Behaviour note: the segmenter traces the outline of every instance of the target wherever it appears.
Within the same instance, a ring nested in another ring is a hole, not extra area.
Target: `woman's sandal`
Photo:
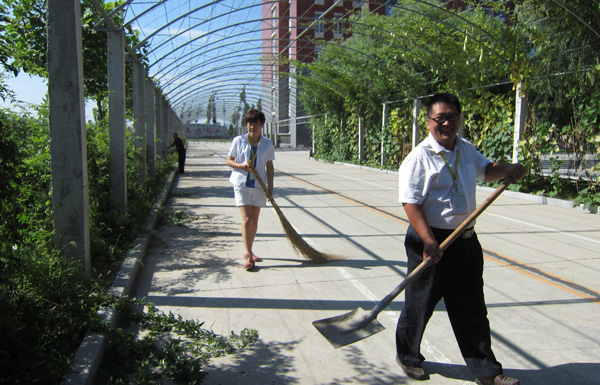
[[[250,270],[255,267],[255,265],[254,261],[250,259],[251,258],[246,255],[248,254],[244,254],[244,256],[243,256],[246,261],[243,265],[243,266],[246,270]]]
[[[262,262],[262,259],[254,254],[253,252],[252,254],[252,258],[254,262]]]

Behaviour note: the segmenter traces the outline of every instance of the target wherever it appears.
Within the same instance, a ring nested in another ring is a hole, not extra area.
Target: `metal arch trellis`
[[[251,50],[246,51],[233,51],[227,54],[225,54],[217,58],[212,58],[201,64],[200,66],[209,68],[204,74],[214,71],[219,71],[222,66],[212,67],[207,67],[211,64],[216,63],[229,59],[233,59],[237,58],[240,59],[249,56],[254,57],[258,54]],[[190,67],[190,68],[174,76],[168,81],[162,85],[166,88],[177,82],[182,78],[191,73],[195,72],[200,67]],[[164,95],[168,98],[173,93],[177,91],[179,87],[183,86],[186,83],[182,82],[179,82],[179,85],[171,87]],[[246,62],[246,65],[250,66],[254,66],[258,65],[262,66],[262,63],[257,63],[255,64]]]
[[[150,54],[164,45],[170,42],[180,36],[204,24],[218,19],[226,15],[235,13],[236,12],[249,9],[257,6],[255,3],[254,5],[241,8],[235,11],[231,11],[220,14],[208,19],[203,20],[197,24],[191,25],[187,28],[173,35],[159,44],[151,50],[146,53],[146,56]],[[237,26],[251,23],[256,22],[260,22],[264,19],[260,18],[262,19],[248,20],[238,23],[231,24],[219,29],[215,30],[211,30],[210,32],[193,39],[175,48],[171,51],[165,54],[163,57],[173,53],[175,51],[179,50],[182,46],[190,44],[196,40],[206,37],[208,35],[218,32],[222,30],[229,29]],[[201,10],[199,8],[193,11],[194,12]],[[141,43],[137,45],[142,45],[142,41]]]
[[[195,48],[170,60],[170,58],[202,37],[207,37],[230,28],[258,23],[263,21],[263,17],[259,19],[245,20],[215,29],[210,30],[200,37],[186,41],[148,64],[148,68],[157,67],[157,72],[152,76],[155,81],[168,77],[172,72],[179,71],[178,67],[188,59],[195,58],[194,54],[212,53],[206,48],[208,44],[214,44],[214,50],[221,49],[238,44],[247,44],[261,39],[248,39],[241,41],[228,41],[228,39],[252,33],[260,33],[263,29],[255,28],[226,36],[219,39],[217,43],[210,42],[206,45]],[[136,47],[127,47],[128,54],[138,61],[151,55],[181,36],[210,21],[229,15],[240,14],[247,10],[263,6],[265,4],[274,4],[282,1],[268,1],[256,3],[240,3],[239,7],[227,4],[231,9],[187,27],[172,34],[168,34],[168,38],[155,45],[150,43],[158,34],[176,23],[191,17],[209,7],[225,3],[221,0],[204,3],[170,20],[145,37]],[[499,47],[506,48],[503,42],[492,35],[484,28],[477,24],[470,21],[457,13],[426,1],[414,0],[414,2],[446,12],[450,15],[459,19],[477,29],[481,35],[476,36],[460,29],[447,21],[430,18],[431,22],[440,23],[461,33],[483,49],[502,60],[505,64],[509,64],[510,59],[505,57],[494,49],[496,43]],[[113,28],[120,28],[112,23],[111,16],[137,4],[135,0],[128,0],[107,14],[97,0],[92,0],[92,3],[102,15],[102,20],[98,25],[105,24]],[[157,2],[152,2],[150,6],[124,23],[122,27],[132,25],[162,5],[166,4],[167,0],[161,0]],[[597,36],[600,36],[597,31],[571,8],[556,0],[551,0],[556,6],[571,14]],[[187,88],[166,89],[176,81],[172,79],[164,84],[165,90],[174,99],[182,91],[181,95],[188,95],[194,92]],[[203,66],[199,64],[175,75],[174,79],[181,79]],[[262,67],[253,76],[249,76],[248,82],[237,85],[238,89],[249,86],[254,79],[265,71]],[[269,59],[271,63],[262,65],[268,66],[278,60],[285,51],[294,43],[290,42],[287,47]],[[133,53],[135,49],[148,42],[150,49],[142,55]],[[407,8],[399,4],[389,4],[394,8],[404,9],[425,17],[429,16]],[[312,24],[304,27],[304,31],[294,41],[301,41],[302,34],[310,30]],[[488,36],[495,44],[490,44],[481,40],[480,36]],[[427,57],[436,57],[432,53],[428,52]],[[212,59],[211,63],[218,63],[218,59]],[[419,55],[413,48],[412,55]],[[346,19],[345,23],[357,23]],[[242,52],[242,48],[230,52]],[[332,5],[321,17],[334,7]],[[259,57],[264,60],[264,53]],[[317,21],[311,18],[313,24]],[[405,37],[396,35],[399,39]],[[420,58],[425,61],[425,56]],[[227,41],[227,44],[219,44]],[[232,53],[225,56],[230,57]]]
[[[190,68],[185,72],[180,74],[172,78],[169,82],[171,82],[175,81],[179,78],[184,76],[197,70],[200,65]],[[370,59],[373,59],[373,56],[367,54],[358,50],[345,46],[340,46],[345,50],[351,51],[356,54],[367,57]],[[234,52],[230,55],[235,55],[244,56],[244,54],[238,54]],[[355,56],[346,55],[347,57],[355,59]],[[380,58],[376,57],[374,58],[381,63],[382,63]],[[301,78],[303,77],[300,75],[289,75]],[[168,97],[170,92],[174,91],[174,89],[170,90],[172,91],[167,92],[166,96]],[[413,75],[407,72],[406,75],[411,76]],[[164,84],[165,87],[169,85],[169,83]],[[251,52],[247,55],[253,55]],[[213,70],[217,70],[220,68],[216,68]],[[263,61],[264,59],[264,53],[263,55]],[[202,63],[203,65],[208,63]]]
[[[202,79],[208,82],[213,82],[203,87],[190,87],[184,91],[180,91],[176,97],[171,100],[175,108],[185,102],[185,98],[193,96],[210,94],[210,91],[216,90],[220,90],[226,87],[231,88],[230,82],[234,80],[238,81],[242,81],[248,78],[232,77],[228,77],[227,79],[229,83],[215,81],[224,76],[221,74],[216,74],[216,75]],[[231,95],[236,95],[240,93],[242,89],[250,90],[261,89],[258,87],[254,87],[242,86],[241,88],[237,87],[231,90]],[[247,70],[239,71],[235,71],[236,75],[245,74],[252,75],[257,72],[254,70]],[[223,67],[224,70],[228,70],[231,68]],[[255,93],[260,95],[260,91]],[[205,89],[210,88],[209,91]]]
[[[211,31],[211,33],[215,33],[220,31],[225,30],[231,27],[232,26],[226,26],[213,31]],[[172,53],[174,52],[178,49],[174,49],[174,50],[169,53]],[[206,36],[204,35],[197,38],[198,39]],[[244,24],[247,22],[242,22],[244,23],[238,23],[238,25],[240,24]],[[156,72],[159,73],[161,72],[160,69]],[[257,21],[260,21],[260,19],[257,19]],[[216,48],[221,48],[221,46],[220,46]],[[187,44],[189,44],[188,42]]]
[[[128,21],[123,25],[124,27],[131,26],[135,21],[144,16],[148,13],[152,12],[154,9],[164,4],[164,3],[169,0],[161,0],[157,2],[157,3],[150,7],[146,9],[142,12]],[[123,4],[129,5],[135,0],[130,0]]]
[[[219,3],[223,0],[216,0],[211,2],[194,9],[175,18],[166,24],[157,29],[153,32],[148,35],[143,39],[135,46],[132,48],[137,49],[142,46],[152,38],[158,34],[163,30],[194,13],[211,6]]]
[[[209,94],[214,91],[220,90],[226,88],[232,88],[231,94],[239,94],[242,89],[251,90],[258,90],[254,94],[260,95],[260,88],[256,87],[249,87],[235,88],[230,85],[233,80],[240,81],[244,79],[240,77],[231,77],[227,79],[231,82],[229,83],[217,81],[222,77],[222,74],[218,74],[204,78],[209,84],[205,87],[200,88],[193,85],[186,90],[179,93],[177,99],[171,100],[174,108],[176,108],[186,101],[186,98],[193,96],[201,96]],[[252,75],[257,72],[253,70],[239,70],[235,72],[237,76],[243,74]],[[225,71],[233,69],[225,67]],[[244,66],[239,64],[235,67],[242,67]]]
[[[239,44],[251,43],[261,41],[257,39],[249,39],[245,40],[236,41],[225,44],[220,45],[206,50],[198,52],[196,52],[208,46],[201,47],[196,50],[191,51],[186,54],[186,56],[192,54],[203,55],[211,52],[215,50],[221,49],[225,47],[238,45]],[[169,68],[176,65],[176,62],[172,62],[166,66],[162,68],[163,71],[155,75],[155,80],[160,82],[162,78],[167,77],[171,72],[175,71],[175,68]],[[235,52],[243,52],[242,50],[232,51]],[[221,40],[228,40],[225,38]],[[180,60],[182,59],[180,56]]]
[[[181,20],[208,7],[218,4],[221,1],[214,1],[197,7],[181,15],[162,26],[144,38],[134,49],[138,48],[149,41],[161,31]],[[217,32],[221,30],[229,29],[238,25],[243,25],[256,22],[262,22],[262,19],[247,20],[233,25],[228,25],[212,31],[197,38],[180,45],[164,55],[160,59],[149,64],[149,68],[156,65],[160,65],[163,59],[184,47],[189,45],[195,40]],[[203,24],[216,19],[225,15],[240,11],[240,8],[220,14],[189,27],[189,28],[171,36],[170,38],[164,41],[144,54],[143,57],[147,58],[150,54],[177,37]],[[318,21],[313,19],[311,24],[303,30],[303,32],[294,40],[296,41],[305,33],[310,29],[311,25]],[[293,45],[292,40],[286,47],[277,54],[281,55]],[[243,7],[242,10],[264,5],[261,3]],[[175,59],[170,63],[176,63],[168,65],[176,66],[180,59]],[[320,16],[322,17],[335,6],[332,6]],[[191,73],[194,69],[192,68],[185,73]],[[164,2],[154,4],[153,8]],[[157,74],[162,73],[161,69],[158,69]],[[176,78],[180,78],[185,75],[180,74]],[[171,90],[166,93],[171,94],[175,90]],[[129,5],[132,1],[125,3]],[[275,3],[276,1],[266,3]],[[426,50],[425,46],[421,48]],[[430,53],[431,57],[435,56]]]
[[[210,52],[210,50],[199,52],[197,52],[208,47],[239,36],[247,35],[249,32],[241,32],[241,33],[230,35],[222,38],[218,40],[212,41],[205,45],[189,51],[185,54],[179,57],[179,60],[182,60],[186,57],[192,55],[201,55]],[[172,69],[167,71],[170,67],[174,66],[178,63],[174,61],[161,68],[162,70],[161,75],[156,79],[158,80],[167,74],[171,72]],[[222,47],[226,46],[255,41],[258,39],[246,39],[248,40],[237,41],[231,42],[223,45],[217,46],[213,49],[223,48]],[[172,53],[172,51],[162,56],[159,60],[165,59],[167,55]],[[198,39],[201,37],[197,37],[192,40]],[[265,30],[264,28],[259,31]]]
[[[205,97],[213,93],[216,93],[220,96],[224,95],[233,97],[237,97],[242,92],[238,90],[235,90],[226,84],[217,84],[209,90],[207,89],[200,91],[196,89],[192,90],[189,94],[184,95],[181,99],[188,98],[178,103],[176,108],[179,108],[190,100],[196,97]],[[260,96],[260,90],[254,88],[246,88],[245,91],[246,94],[252,96]],[[240,75],[252,74],[255,72],[248,70],[250,71],[240,71],[236,73]],[[231,80],[234,81],[238,81],[244,79],[243,77],[232,77]],[[228,105],[236,105],[236,103],[231,103]]]
[[[201,97],[208,94],[215,90],[219,91],[228,85],[216,85],[210,84],[210,90],[206,91],[202,91],[198,93],[199,88],[193,88],[189,91],[185,93],[180,93],[177,100],[172,100],[173,103],[178,106],[186,101],[182,100],[192,96],[200,95]],[[247,71],[236,71],[236,74],[245,74],[252,75],[256,74],[256,71],[249,70]],[[333,79],[329,78],[322,78],[322,83],[331,83]],[[205,78],[202,80],[211,80],[219,78],[222,75],[216,75],[209,78]],[[237,80],[242,81],[247,80],[247,78],[228,78],[229,81]],[[293,76],[287,73],[279,72],[278,75],[281,76]],[[232,91],[231,94],[235,96],[239,95],[239,91]],[[260,96],[260,87],[259,90],[254,93],[254,95]],[[333,84],[329,87],[332,89],[336,88],[336,84]],[[246,85],[244,88],[247,90],[249,90]],[[260,71],[267,71],[264,68]],[[250,90],[254,90],[251,87]],[[246,92],[248,95],[248,91]]]
[[[232,25],[227,25],[229,26],[222,27],[216,30],[211,31],[210,34],[215,33],[221,30],[229,29],[233,27],[238,25],[242,25],[257,22],[261,22],[263,21],[262,17],[261,19],[249,20]],[[164,58],[168,56],[176,51],[181,49],[181,47],[182,47],[190,43],[191,43],[191,41],[185,43],[180,46],[175,48],[171,51],[165,54],[163,57]],[[307,30],[309,30],[310,26],[309,26],[297,37],[293,40],[297,41]],[[290,42],[286,48],[280,52],[279,52],[277,56],[281,56],[283,52],[291,46],[292,42]],[[196,69],[201,66],[199,64],[199,66],[188,69],[185,74],[190,73]],[[206,22],[206,20],[202,22],[195,25],[184,31],[184,32],[196,26],[198,26]],[[194,39],[192,39],[192,41],[197,39],[204,38],[204,37],[209,34],[205,34]],[[228,13],[224,13],[214,17],[213,19],[215,19],[222,16]],[[172,92],[179,87],[179,86],[167,92],[167,95]],[[183,74],[179,74],[175,78],[180,78],[185,75]],[[253,5],[245,7],[244,6],[245,9],[250,8],[255,6],[257,5]],[[168,65],[175,65],[172,63],[176,63],[176,61],[175,60]],[[312,23],[316,22],[316,20],[311,19]],[[327,12],[320,16],[323,17]],[[333,10],[333,6],[329,8]],[[232,45],[237,43],[235,42],[230,44],[232,44]],[[164,72],[161,76],[161,77],[164,76]],[[167,87],[167,84],[162,85]],[[151,64],[150,67],[154,65],[155,64]],[[161,72],[159,69],[157,73]],[[158,63],[160,61],[158,61],[154,63]],[[223,46],[219,46],[218,48],[222,47]],[[255,32],[257,31],[253,31],[251,32]],[[188,52],[189,56],[190,52]],[[264,58],[264,54],[262,57]],[[247,86],[247,83],[246,85],[243,86]],[[273,61],[270,62],[273,63]],[[227,12],[230,13],[232,12]],[[201,63],[204,64],[206,63]],[[170,83],[172,82],[171,80]]]
[[[227,93],[224,95],[230,95],[236,98],[239,94],[239,91],[234,91],[229,87],[225,85],[217,85],[207,90],[200,94],[200,98],[206,97],[214,92],[219,95],[223,95],[222,91],[223,87]],[[326,88],[337,94],[342,94],[337,85],[332,78],[328,77],[323,77],[317,74],[315,74],[319,77],[320,85],[322,86],[329,83]],[[192,99],[198,95],[194,93],[198,90],[194,89],[187,94],[186,95],[182,95],[181,99],[188,98]],[[256,91],[253,94],[252,89],[246,89],[246,94],[248,94],[256,96],[260,96],[260,90]],[[242,74],[246,73],[250,74],[254,74],[254,71],[241,71],[235,73]],[[245,80],[245,77],[241,77],[239,78],[232,78],[229,80]],[[182,101],[181,104],[185,104],[188,99],[186,101]],[[315,81],[309,78],[308,81]],[[182,107],[178,103],[179,107],[178,108]],[[190,104],[185,107],[190,107]],[[234,104],[233,102],[228,105]]]
[[[195,8],[181,15],[155,30],[134,47],[126,47],[132,57],[134,57],[134,61],[139,61],[144,58],[149,58],[148,55],[159,47],[154,48],[142,55],[134,55],[135,49],[139,48],[148,42],[163,30],[173,24],[208,7],[222,2],[222,0],[211,2]],[[102,6],[97,0],[92,0],[92,3],[101,14],[103,18],[99,25],[107,23],[113,28],[119,28],[113,24],[109,14],[107,14]],[[165,0],[162,0],[127,22],[123,25],[130,25],[140,17],[166,2]],[[184,33],[185,31],[172,36],[161,44],[161,46],[165,44]],[[217,16],[212,19],[235,12],[240,12],[240,8],[234,9]],[[119,11],[132,3],[131,0],[118,7]],[[149,64],[149,68],[155,65],[160,65],[160,59]],[[262,6],[263,2],[254,4],[249,7],[242,7],[245,9],[252,7]],[[237,24],[238,25],[248,24],[250,22],[246,20]],[[192,41],[188,41],[181,47],[189,45]],[[231,28],[233,25],[230,25],[221,29]],[[179,64],[178,60],[174,60],[175,65]],[[263,3],[274,3],[278,1],[271,1]],[[253,22],[259,22],[263,19],[257,19]],[[216,33],[215,29],[209,33]],[[117,13],[114,9],[111,14]],[[192,30],[193,26],[186,31]],[[166,57],[160,58],[165,59]]]
[[[338,2],[339,1],[335,1],[331,7],[326,10],[315,19],[312,19],[311,23],[307,26],[304,29],[301,33],[288,43],[288,45],[278,52],[276,56],[278,57],[282,55],[292,46],[294,41],[296,41],[312,28],[316,23],[337,6]],[[275,60],[271,60],[271,62],[263,66],[267,67],[273,65],[275,62]]]
[[[241,22],[227,25],[218,29],[214,29],[203,35],[184,43],[163,55],[160,59],[149,64],[149,68],[155,66],[159,66],[163,63],[163,59],[168,59],[170,55],[174,55],[178,51],[188,46],[196,40],[200,39],[224,30],[231,29],[237,26],[242,26],[254,23],[262,23],[263,19],[260,18],[252,20],[245,20]],[[189,31],[201,25],[224,16],[252,8],[262,6],[265,4],[276,3],[279,1],[268,1],[254,4],[240,8],[234,8],[230,11],[225,12],[196,24],[172,36],[160,44],[161,47],[187,31]],[[141,44],[148,41],[162,30],[173,24],[176,21],[172,21],[159,28],[143,40]],[[200,10],[206,8],[206,5],[196,8],[175,19],[180,21],[183,17],[191,15]],[[177,58],[167,64],[174,71],[181,62],[181,58]],[[187,70],[184,74],[179,74],[175,76],[180,79],[187,74],[191,73],[196,69],[207,64],[204,62],[195,68]],[[155,74],[155,81],[166,76],[162,70],[165,68],[159,68]],[[177,86],[175,89],[167,90],[168,84],[163,84],[166,94],[174,94],[182,86]],[[257,29],[237,34],[237,36],[254,32],[256,33],[261,31]],[[149,50],[145,55],[147,57],[159,47]],[[240,88],[249,87],[249,83],[239,85]],[[231,43],[231,45],[240,44],[240,41]],[[223,45],[215,47],[215,49],[222,49]],[[195,91],[184,92],[184,96]],[[213,5],[218,2],[212,2],[207,5]],[[263,57],[259,52],[256,56]],[[169,81],[170,85],[174,81]],[[190,55],[189,51],[186,55]],[[218,67],[215,71],[219,71]],[[159,73],[161,75],[156,77]],[[203,47],[197,48],[202,49]]]
[[[247,64],[243,63],[239,64],[232,64],[228,66],[224,66],[220,68],[222,69],[233,69],[247,67]],[[190,78],[190,81],[203,76],[210,73],[216,70],[213,69],[197,74],[194,77]],[[191,84],[184,88],[179,91],[180,95],[184,93],[191,88],[197,89],[195,84]],[[173,98],[172,97],[172,101],[176,106],[181,97],[181,96],[177,96]]]

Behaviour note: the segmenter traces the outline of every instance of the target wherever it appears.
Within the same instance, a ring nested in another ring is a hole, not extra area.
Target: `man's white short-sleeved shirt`
[[[491,162],[478,151],[473,144],[463,138],[457,137],[456,144],[453,151],[447,150],[434,139],[431,134],[420,143],[403,161],[399,170],[399,202],[422,205],[426,217],[431,227],[446,229],[456,229],[476,208],[476,191],[477,179],[484,180],[486,167]],[[455,171],[457,154],[459,152],[457,174],[457,188],[463,192],[466,200],[467,208],[466,213],[458,214],[453,211],[451,201],[455,183],[448,165]]]
[[[261,135],[258,146],[256,157],[256,162],[255,167],[261,179],[267,184],[266,162],[275,160],[274,146],[271,140]],[[233,140],[228,155],[234,159],[236,163],[247,163],[247,161],[251,159],[251,145],[248,138],[248,134],[244,134],[236,137]],[[229,180],[234,186],[240,186],[245,185],[247,177],[247,173],[237,169],[233,169],[231,174]]]

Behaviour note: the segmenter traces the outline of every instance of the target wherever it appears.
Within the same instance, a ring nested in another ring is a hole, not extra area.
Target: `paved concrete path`
[[[406,277],[406,261],[403,244],[407,224],[405,213],[397,202],[397,175],[310,160],[306,152],[276,151],[275,200],[297,231],[318,250],[346,255],[347,259],[318,266],[295,254],[284,235],[278,217],[271,206],[262,210],[254,252],[265,260],[251,273],[243,269],[239,211],[234,205],[232,188],[228,181],[230,170],[224,163],[229,143],[195,143],[189,144],[186,173],[177,178],[167,207],[198,217],[184,226],[161,226],[151,245],[135,292],[156,304],[161,309],[204,321],[206,327],[222,335],[248,327],[259,330],[260,341],[245,352],[211,361],[204,384],[299,384],[409,384],[418,382],[406,377],[395,363],[394,329],[404,299],[402,294],[377,318],[387,329],[362,341],[335,350],[312,325],[312,321],[342,314],[360,306],[368,311]],[[478,220],[477,231],[486,254],[486,294],[495,353],[508,375],[520,378],[523,384],[600,384],[600,215],[513,198],[503,194]],[[432,379],[422,384],[471,384],[474,380],[462,360],[442,303],[428,325],[422,349]],[[485,200],[486,193],[478,193],[478,202]]]

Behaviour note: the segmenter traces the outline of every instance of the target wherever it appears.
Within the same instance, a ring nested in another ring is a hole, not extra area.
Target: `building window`
[[[323,45],[315,45],[314,48],[314,59],[316,60],[319,54],[323,48]]]
[[[333,30],[335,39],[341,39],[343,36],[343,23],[342,14],[336,13],[334,16]]]
[[[315,12],[315,19],[318,19],[317,20],[314,27],[315,34],[315,38],[323,37],[324,36],[325,28],[325,22],[322,16],[324,14],[321,12]]]
[[[315,5],[324,5],[324,0],[315,0]]]

